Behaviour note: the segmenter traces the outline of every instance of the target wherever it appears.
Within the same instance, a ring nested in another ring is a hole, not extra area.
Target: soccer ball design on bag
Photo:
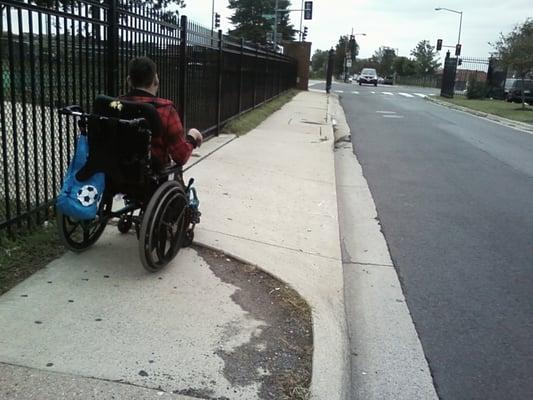
[[[99,200],[99,195],[97,190],[94,186],[90,185],[86,185],[79,189],[77,193],[77,198],[83,206],[88,207],[92,205]]]

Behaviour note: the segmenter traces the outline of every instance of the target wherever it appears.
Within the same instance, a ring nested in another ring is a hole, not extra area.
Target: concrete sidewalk
[[[220,249],[251,262],[291,285],[307,300],[313,310],[314,348],[312,387],[313,398],[332,400],[345,398],[347,385],[349,360],[343,294],[343,278],[339,239],[333,146],[333,130],[331,122],[327,119],[328,99],[326,95],[312,92],[303,92],[250,133],[236,140],[190,171],[202,189],[203,223],[197,228],[196,241]]]
[[[121,235],[110,226],[93,248],[80,255],[69,253],[0,297],[0,375],[4,376],[0,398],[11,398],[13,391],[33,385],[24,385],[29,374],[35,382],[54,382],[59,389],[46,398],[154,398],[251,399],[262,398],[262,377],[270,373],[244,364],[237,358],[231,366],[222,355],[248,348],[260,353],[274,344],[257,340],[272,325],[263,315],[255,313],[235,299],[236,294],[245,292],[249,301],[254,298],[247,288],[223,278],[201,253],[193,249],[184,249],[171,264],[158,274],[146,274],[140,264],[135,235]],[[331,122],[327,120],[327,97],[323,94],[306,92],[300,94],[256,129],[237,139],[221,137],[208,142],[199,152],[204,158],[185,173],[196,178],[203,216],[196,232],[196,241],[253,264],[286,282],[300,293],[312,307],[314,344],[311,398],[333,400],[346,398],[348,386],[348,356],[333,151],[333,134]],[[60,391],[78,378],[80,387],[96,397],[76,397]],[[231,368],[252,370],[246,379],[231,379]]]

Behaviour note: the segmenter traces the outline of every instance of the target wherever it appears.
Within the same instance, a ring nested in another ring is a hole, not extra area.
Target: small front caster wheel
[[[117,226],[120,233],[124,234],[128,233],[132,226],[133,221],[131,216],[126,214],[121,216],[118,222]]]

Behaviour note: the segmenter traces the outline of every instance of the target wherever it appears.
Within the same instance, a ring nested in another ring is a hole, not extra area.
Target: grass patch
[[[30,232],[18,234],[15,238],[10,238],[4,237],[0,238],[0,295],[4,293],[64,253],[65,249],[60,241],[55,224],[49,223],[39,226]]]
[[[280,109],[284,105],[290,101],[295,95],[299,93],[299,90],[291,89],[281,95],[269,101],[254,109],[247,112],[241,116],[230,121],[222,128],[222,133],[228,133],[235,134],[239,136],[245,134],[255,128],[268,117],[273,113]]]
[[[521,122],[533,124],[533,107],[529,106],[526,106],[526,111],[522,110],[522,105],[518,103],[510,103],[502,100],[484,99],[469,99],[458,97],[451,99],[443,97],[439,97],[439,99],[450,103],[468,108],[474,110],[496,115],[502,117]]]

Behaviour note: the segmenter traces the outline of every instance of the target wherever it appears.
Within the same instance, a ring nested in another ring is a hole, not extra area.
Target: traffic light
[[[308,27],[306,26],[305,25],[303,30],[302,37],[302,41],[305,41],[308,31]]]
[[[457,44],[456,47],[455,51],[455,55],[458,56],[461,54],[461,44]]]
[[[351,59],[354,60],[356,55],[357,46],[354,35],[351,35],[350,37],[349,44],[349,48],[351,55]]]
[[[442,49],[442,44],[443,40],[442,39],[438,39],[437,42],[436,50],[439,51]]]
[[[312,19],[313,4],[312,1],[305,1],[304,6],[304,19],[308,20]]]
[[[215,28],[219,28],[220,26],[220,14],[216,13],[215,14],[215,20],[214,24]]]

